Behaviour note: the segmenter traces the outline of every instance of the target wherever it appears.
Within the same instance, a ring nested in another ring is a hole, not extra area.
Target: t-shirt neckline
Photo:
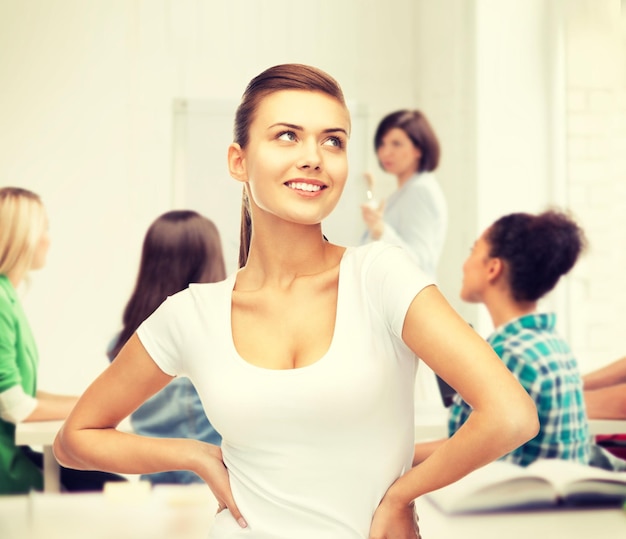
[[[272,369],[252,364],[240,355],[235,345],[232,330],[232,295],[236,281],[237,270],[228,277],[225,296],[225,309],[229,316],[223,317],[226,322],[226,326],[224,330],[228,336],[228,341],[232,357],[245,368],[256,370],[256,371],[285,376],[293,376],[308,372],[318,368],[322,368],[327,361],[328,357],[332,355],[333,350],[338,346],[337,342],[342,332],[344,306],[343,293],[345,286],[342,286],[344,276],[353,248],[348,246],[346,247],[339,264],[339,269],[337,289],[337,301],[333,334],[328,348],[324,354],[314,362],[304,366],[288,369]]]

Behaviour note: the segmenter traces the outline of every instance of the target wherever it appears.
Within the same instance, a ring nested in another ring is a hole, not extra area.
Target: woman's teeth
[[[300,190],[311,192],[315,192],[321,190],[322,186],[301,182],[291,182],[286,185],[292,189]]]

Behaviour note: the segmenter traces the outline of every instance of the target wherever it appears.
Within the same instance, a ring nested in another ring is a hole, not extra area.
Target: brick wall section
[[[592,10],[588,2],[580,1],[569,15],[566,48],[568,57],[567,94],[567,177],[569,206],[587,233],[590,248],[569,276],[569,338],[584,372],[595,368],[626,354],[626,71],[624,64],[626,50],[626,14],[620,14],[616,2],[601,0],[593,5],[601,9]]]

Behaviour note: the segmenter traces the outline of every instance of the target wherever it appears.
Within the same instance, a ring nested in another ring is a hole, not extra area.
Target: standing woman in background
[[[434,174],[439,162],[440,148],[437,136],[424,114],[417,110],[399,110],[388,115],[379,122],[374,139],[375,150],[381,167],[388,173],[395,175],[397,180],[397,189],[381,205],[369,203],[362,205],[362,215],[368,229],[362,242],[381,241],[402,246],[413,259],[431,278],[435,279],[437,267],[444,243],[447,227],[448,213],[446,200]],[[416,404],[428,413],[434,409],[443,408],[443,402],[435,374],[427,365],[420,365],[416,379]],[[373,191],[373,180],[366,174],[369,184],[369,192]]]
[[[387,115],[379,124],[374,139],[375,149],[380,165],[385,172],[396,176],[398,188],[386,201],[378,206],[367,204],[362,205],[362,215],[368,229],[364,241],[379,240],[402,246],[428,275],[435,279],[437,267],[446,236],[448,213],[446,200],[434,174],[439,162],[440,148],[436,134],[424,114],[417,110],[401,110]]]
[[[144,239],[139,270],[134,290],[124,310],[123,327],[106,354],[112,362],[124,345],[144,320],[149,317],[166,298],[186,288],[192,283],[208,283],[222,281],[226,276],[220,236],[215,224],[207,218],[191,210],[175,210],[163,214],[151,224]],[[146,436],[178,438],[192,438],[216,445],[220,444],[221,438],[208,420],[195,387],[187,377],[177,377],[131,414],[130,419],[134,432]],[[141,477],[153,483],[181,483],[204,482],[197,474],[186,470],[177,470],[145,475]]]
[[[43,455],[26,447],[16,447],[15,442],[15,425],[19,422],[65,419],[77,401],[77,397],[50,394],[37,389],[38,350],[27,319],[20,302],[17,291],[31,270],[41,269],[45,264],[50,242],[47,214],[39,196],[31,191],[16,187],[0,187],[0,494],[20,494],[43,489]],[[66,490],[100,490],[105,480],[121,480],[118,476],[96,472],[80,472],[61,468],[61,483]]]

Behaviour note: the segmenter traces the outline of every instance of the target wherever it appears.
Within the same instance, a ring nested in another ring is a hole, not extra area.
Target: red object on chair
[[[596,443],[614,455],[621,459],[626,460],[626,434],[617,434],[613,435],[596,435]]]

